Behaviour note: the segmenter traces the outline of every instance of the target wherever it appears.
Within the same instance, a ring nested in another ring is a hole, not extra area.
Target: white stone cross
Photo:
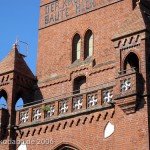
[[[94,106],[97,104],[97,100],[93,94],[90,98],[89,103],[89,105]]]
[[[50,116],[54,115],[55,110],[54,107],[51,106],[49,111],[47,111],[47,115],[48,113],[49,115]]]
[[[66,102],[64,103],[63,104],[63,105],[60,109],[61,113],[66,113],[68,110],[68,106]]]
[[[109,92],[105,92],[105,94],[103,98],[104,103],[109,103],[112,99],[113,96],[112,91],[107,91]]]
[[[28,117],[28,113],[24,113],[21,119],[21,121],[25,122],[24,123],[28,121],[29,115]]]
[[[125,79],[123,84],[121,86],[121,90],[125,92],[126,91],[131,88],[131,82],[129,80]]]
[[[78,110],[82,108],[82,102],[80,98],[79,100],[78,98],[77,103],[74,104],[74,108]]]
[[[39,109],[38,109],[34,112],[36,112],[33,117],[35,121],[36,120],[39,120],[41,117],[41,113]]]

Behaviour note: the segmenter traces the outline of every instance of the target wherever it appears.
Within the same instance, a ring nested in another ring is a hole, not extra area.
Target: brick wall
[[[60,150],[60,146],[68,146],[72,149],[87,150],[148,150],[149,148],[149,107],[148,92],[149,78],[148,74],[149,72],[147,60],[149,60],[149,54],[148,50],[149,42],[148,26],[145,25],[146,17],[149,10],[140,3],[135,9],[135,1],[127,0],[95,0],[95,2],[91,0],[83,1],[59,1],[41,0],[38,47],[37,74],[38,84],[26,65],[21,65],[24,69],[21,74],[18,68],[12,71],[12,75],[11,82],[6,84],[2,82],[0,89],[6,91],[8,95],[8,108],[10,116],[9,120],[8,133],[6,140],[13,139],[29,142],[26,146],[28,150],[36,149],[41,150],[47,149],[54,150]],[[84,35],[89,28],[93,32],[94,42],[94,49],[92,57],[84,60]],[[81,59],[75,63],[72,63],[72,39],[77,32],[81,38]],[[135,54],[139,60],[139,72],[136,71],[132,68],[123,72],[124,61],[131,52]],[[45,99],[42,103],[34,104],[23,108],[15,112],[14,107],[20,90],[23,95],[25,103],[35,100]],[[72,92],[75,79],[80,76],[86,76],[85,89],[76,95]],[[54,112],[51,116],[47,117],[43,107],[54,103]],[[78,100],[77,96],[82,97],[82,108],[75,110],[74,98]],[[93,93],[96,93],[94,98],[97,100],[95,105],[89,107],[89,94],[91,97]],[[21,144],[17,143],[17,145],[7,145],[1,144],[0,148],[11,149],[16,149]],[[54,21],[53,17],[49,17],[59,11],[64,13],[58,21]],[[107,139],[105,134],[109,125],[112,129],[114,126],[114,132]],[[63,102],[68,105],[67,112],[61,112]],[[77,13],[74,11],[79,11],[76,5],[82,4],[82,9]],[[5,74],[9,74],[7,69],[5,73],[0,74],[0,80]],[[5,68],[9,67],[10,62],[8,61]],[[11,56],[4,60],[12,60]]]

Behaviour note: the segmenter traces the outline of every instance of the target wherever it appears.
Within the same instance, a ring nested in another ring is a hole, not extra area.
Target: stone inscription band
[[[45,8],[45,16],[44,21],[45,26],[47,26],[55,24],[72,18],[89,12],[106,6],[117,2],[121,1],[123,0],[60,0],[58,1],[59,0],[52,2],[44,6]]]

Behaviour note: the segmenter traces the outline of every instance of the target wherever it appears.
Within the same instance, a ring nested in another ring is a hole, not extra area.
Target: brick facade
[[[13,150],[15,149],[22,150],[26,149],[30,150],[34,149],[41,150],[100,150],[149,150],[149,71],[150,56],[149,52],[150,38],[149,34],[150,28],[150,0],[144,0],[139,1],[133,0],[61,0],[57,1],[53,0],[41,0],[38,46],[37,71],[35,77],[26,64],[22,56],[17,49],[17,44],[15,44],[10,52],[0,64],[0,97],[4,97],[7,101],[8,109],[0,109],[0,116],[1,124],[0,137],[1,141],[18,141],[17,144],[0,143],[0,148]],[[72,61],[74,46],[73,39],[78,33],[80,42],[80,59]],[[92,56],[85,58],[85,52],[87,41],[86,36],[89,30],[93,37]],[[15,107],[17,100],[21,97],[24,101],[24,108],[15,111]],[[20,141],[27,142],[20,145]]]

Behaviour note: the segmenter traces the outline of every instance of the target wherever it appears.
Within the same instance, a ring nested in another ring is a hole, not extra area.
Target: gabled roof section
[[[150,21],[147,14],[149,14],[149,10],[142,5],[143,4],[138,4],[138,5],[129,16],[126,21],[123,22],[125,23],[123,23],[118,31],[118,32],[115,33],[113,37],[113,40],[123,37],[128,35],[133,34],[137,32],[138,32],[148,29],[146,30],[150,30]]]
[[[23,57],[18,51],[16,43],[15,45],[14,43],[13,47],[6,57],[0,62],[0,74],[6,73],[12,71],[16,71],[22,73],[20,74],[25,74],[27,76],[31,78],[35,78],[31,70],[30,70]]]

